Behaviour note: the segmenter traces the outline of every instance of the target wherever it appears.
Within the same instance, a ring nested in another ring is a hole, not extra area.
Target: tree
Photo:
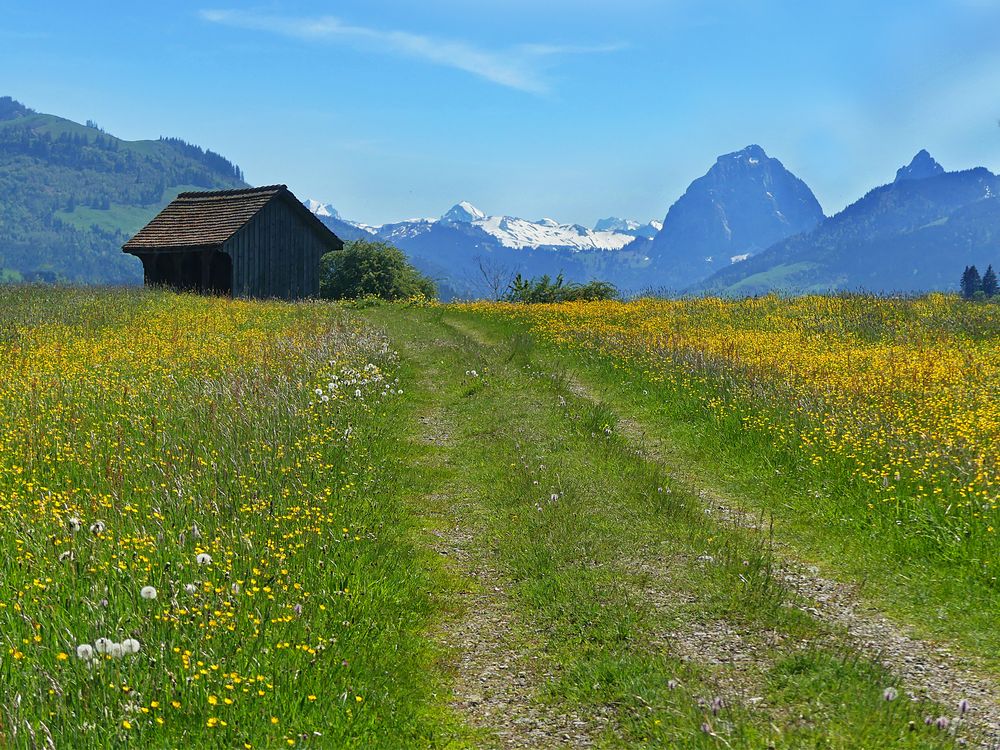
[[[987,298],[991,298],[997,295],[999,290],[997,276],[992,267],[992,265],[989,265],[982,278],[981,287],[984,294]]]
[[[973,299],[977,293],[983,291],[983,286],[981,277],[975,265],[966,267],[962,275],[960,287],[962,296],[966,299]]]
[[[430,298],[437,297],[434,281],[420,273],[409,263],[402,251],[384,242],[359,239],[345,244],[341,250],[328,253],[322,257],[320,268],[320,295],[329,299],[351,299],[367,296],[375,296],[388,300],[406,299],[421,295]]]
[[[481,284],[485,285],[488,294],[492,300],[497,301],[501,300],[511,287],[516,274],[511,268],[490,257],[476,256],[475,259],[482,279]]]

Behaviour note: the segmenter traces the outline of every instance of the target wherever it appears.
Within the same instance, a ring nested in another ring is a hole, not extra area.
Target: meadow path
[[[380,308],[367,315],[386,328],[407,362],[414,403],[412,440],[424,479],[412,501],[425,526],[421,543],[435,549],[454,582],[435,635],[452,678],[451,706],[478,732],[474,747],[805,747],[947,747],[958,741],[996,748],[996,685],[954,666],[954,659],[915,639],[876,612],[865,609],[850,588],[795,562],[789,549],[775,549],[766,531],[719,494],[698,487],[693,477],[674,470],[662,446],[646,439],[641,424],[619,419],[595,397],[582,377],[566,373],[517,335],[505,339],[478,327],[471,317],[438,311]],[[959,716],[958,700],[968,699],[974,710]]]

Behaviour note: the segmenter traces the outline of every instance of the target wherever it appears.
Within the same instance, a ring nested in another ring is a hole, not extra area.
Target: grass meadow
[[[503,748],[496,727],[572,714],[596,748],[930,748],[973,737],[963,709],[914,696],[884,665],[854,648],[839,628],[812,617],[776,576],[773,542],[844,580],[863,583],[863,595],[928,637],[944,639],[994,672],[997,645],[997,461],[1000,316],[996,308],[938,296],[914,300],[824,298],[536,305],[345,305],[237,301],[151,291],[0,286],[0,748]],[[763,533],[732,527],[707,514],[698,486],[722,490],[762,518]],[[493,624],[503,663],[461,637],[476,620]],[[507,674],[519,680],[485,726],[475,716]],[[654,460],[634,440],[637,425],[661,450]],[[554,729],[545,746],[567,746]]]
[[[512,324],[565,355],[564,366],[585,370],[625,417],[639,418],[652,433],[668,438],[677,462],[702,475],[714,473],[716,486],[734,491],[748,509],[769,511],[810,557],[826,562],[855,579],[870,582],[868,593],[929,634],[963,642],[996,668],[1000,636],[995,626],[1000,600],[1000,305],[966,303],[956,296],[932,295],[923,298],[895,299],[860,296],[765,297],[734,301],[714,299],[525,306],[473,305],[463,309],[507,331]]]
[[[336,747],[407,742],[443,726],[427,696],[434,687],[425,640],[430,576],[406,538],[407,515],[397,505],[399,472],[389,424],[402,396],[395,376],[396,358],[386,338],[330,306],[242,302],[150,292],[11,287],[0,289],[0,605],[0,747]]]

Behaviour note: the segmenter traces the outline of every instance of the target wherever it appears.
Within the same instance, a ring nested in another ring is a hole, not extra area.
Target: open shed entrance
[[[232,296],[233,276],[232,259],[227,253],[211,249],[154,252],[141,255],[146,285],[165,286],[178,291],[187,291],[228,296]]]

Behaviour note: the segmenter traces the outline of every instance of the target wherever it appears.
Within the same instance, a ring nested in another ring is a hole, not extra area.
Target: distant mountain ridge
[[[894,181],[873,190],[813,230],[786,239],[738,265],[723,269],[692,287],[692,291],[735,295],[756,294],[777,290],[790,293],[856,290],[913,292],[954,288],[964,265],[1000,264],[1000,178],[983,167],[956,172],[946,172],[923,150],[907,166],[900,169]]]
[[[683,196],[669,209],[663,222],[651,221],[645,224],[613,216],[598,221],[592,229],[547,219],[533,221],[507,216],[490,216],[467,201],[459,202],[436,220],[415,220],[364,228],[364,235],[356,234],[361,225],[345,225],[340,217],[320,217],[336,232],[373,237],[399,246],[427,272],[437,272],[447,286],[461,294],[475,294],[482,261],[526,275],[565,273],[566,278],[583,282],[596,278],[613,282],[626,293],[655,288],[680,289],[707,276],[719,268],[744,259],[786,237],[813,227],[823,219],[823,212],[809,188],[760,147],[753,144],[740,151],[720,156],[713,167],[702,177],[694,181]],[[317,201],[306,201],[307,205],[328,206]]]
[[[964,265],[1000,265],[1000,178],[983,168],[948,173],[924,149],[896,172],[894,181],[873,190],[835,216],[826,218],[808,186],[758,145],[723,155],[669,208],[662,223],[607,216],[591,228],[552,220],[489,215],[468,201],[460,201],[439,218],[402,221],[375,227],[346,220],[332,204],[308,199],[305,204],[343,239],[376,238],[398,245],[416,265],[439,280],[446,296],[476,297],[484,294],[484,273],[538,275],[563,273],[568,281],[607,280],[629,294],[645,291],[727,294],[757,294],[777,290],[790,293],[852,289],[915,291],[954,288]],[[37,280],[88,283],[141,283],[141,269],[136,260],[120,252],[120,245],[180,191],[245,187],[242,170],[220,155],[174,138],[130,142],[116,138],[89,122],[85,126],[56,116],[37,113],[9,97],[0,97],[0,281]]]
[[[458,228],[483,241],[495,241],[504,247],[512,249],[541,249],[564,250],[571,252],[594,250],[619,250],[631,242],[634,237],[655,234],[654,221],[643,225],[633,221],[615,219],[615,227],[596,227],[592,230],[577,224],[562,224],[548,217],[535,221],[509,216],[490,216],[466,200],[453,206],[438,219],[415,219],[391,223],[375,227],[347,222],[373,236],[401,241],[430,232],[438,224]],[[308,198],[303,204],[321,218],[343,220],[338,212],[330,205]]]
[[[483,267],[531,276],[564,273],[568,279],[608,278],[620,280],[620,271],[636,261],[636,254],[625,250],[645,234],[652,236],[657,230],[655,220],[645,224],[623,220],[614,228],[589,229],[578,224],[563,224],[549,217],[536,221],[509,216],[491,216],[467,201],[460,201],[437,219],[417,219],[372,226],[345,221],[331,205],[312,199],[302,202],[343,239],[371,238],[387,242],[401,248],[418,267],[438,280],[445,296],[473,297],[485,293]]]

